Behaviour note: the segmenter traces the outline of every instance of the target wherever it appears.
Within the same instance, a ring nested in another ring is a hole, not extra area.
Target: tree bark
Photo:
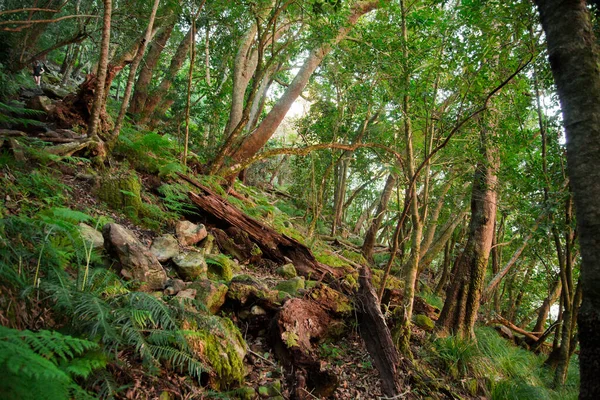
[[[491,140],[493,134],[487,130],[491,127],[483,126],[481,132],[481,151],[483,158],[477,165],[473,181],[471,200],[471,218],[468,241],[454,273],[440,317],[437,322],[437,331],[443,335],[452,333],[462,338],[474,338],[473,327],[477,317],[484,280],[485,272],[491,248],[496,215],[497,193],[497,173],[500,162],[498,152]]]
[[[134,87],[134,93],[128,111],[132,114],[138,114],[143,110],[148,94],[149,87],[152,80],[153,73],[155,68],[158,63],[161,54],[175,26],[175,19],[171,22],[170,22],[158,32],[156,38],[149,46],[148,51]]]
[[[390,174],[388,177],[378,205],[375,216],[365,236],[362,248],[362,252],[367,260],[371,260],[373,255],[373,249],[376,241],[377,233],[380,228],[384,215],[387,210],[388,203],[396,184],[397,178],[395,174]]]
[[[100,118],[100,114],[104,106],[105,90],[105,85],[107,74],[108,58],[110,39],[112,4],[112,0],[103,0],[104,6],[103,27],[99,62],[96,77],[96,84],[95,95],[87,131],[88,137],[95,139],[98,139],[98,127]]]
[[[546,34],[550,64],[556,84],[561,106],[566,134],[568,172],[574,194],[582,260],[581,279],[583,300],[578,319],[580,343],[580,368],[581,372],[580,399],[600,399],[600,340],[600,247],[600,205],[598,201],[600,194],[600,126],[600,77],[598,71],[598,50],[585,1],[537,0],[542,25]]]
[[[255,155],[267,142],[280,124],[293,103],[301,93],[307,84],[312,74],[334,46],[344,39],[361,16],[378,7],[380,1],[363,1],[355,5],[346,25],[338,33],[331,43],[326,43],[311,51],[301,68],[281,98],[279,99],[265,118],[258,126],[243,142],[240,147],[233,153],[232,158],[235,163],[241,163],[245,160]],[[228,176],[230,172],[224,171]],[[228,149],[224,149],[226,153]]]
[[[120,110],[110,139],[109,148],[113,146],[117,139],[127,110],[129,105],[130,97],[132,92],[133,84],[138,67],[144,55],[148,43],[151,39],[152,32],[156,15],[160,0],[154,0],[153,6],[145,34],[138,47],[137,52],[131,64]]]

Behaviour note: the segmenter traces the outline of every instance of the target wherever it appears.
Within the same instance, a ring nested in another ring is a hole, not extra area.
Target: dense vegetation
[[[597,241],[596,207],[598,140],[571,140],[596,132],[592,126],[577,132],[594,114],[572,93],[600,94],[593,83],[569,91],[569,82],[583,82],[574,74],[595,63],[582,61],[577,69],[561,51],[548,2],[510,1],[262,1],[233,3],[226,1],[49,1],[45,4],[6,0],[0,10],[0,294],[0,392],[11,398],[347,398],[406,395],[410,398],[576,398],[579,393],[579,363],[593,362],[595,351]],[[386,386],[385,369],[364,336],[363,277],[370,274],[387,334],[394,341],[396,389]],[[323,310],[305,320],[329,326],[317,334],[290,327],[285,314],[305,300]],[[265,237],[283,237],[298,248],[280,253],[251,231],[254,225],[234,224],[232,209],[261,222]],[[596,9],[581,2],[578,11],[587,43],[595,52]],[[185,219],[208,229],[197,242],[183,240],[179,228]],[[177,231],[178,251],[162,260],[155,247]],[[129,265],[113,235],[125,229],[130,253],[145,254]],[[581,398],[594,398],[593,369],[582,370]],[[191,192],[219,202],[229,213],[224,217],[195,201]],[[39,61],[45,66],[41,87],[35,86],[30,69]],[[182,260],[191,255],[202,260],[191,267]]]

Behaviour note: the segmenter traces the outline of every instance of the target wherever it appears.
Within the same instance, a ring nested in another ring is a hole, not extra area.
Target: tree
[[[593,33],[586,2],[582,0],[559,1],[555,0],[536,0],[548,47],[548,56],[560,100],[566,134],[568,173],[573,191],[582,260],[581,272],[582,302],[578,317],[580,344],[580,364],[581,376],[580,399],[596,399],[600,397],[600,329],[600,235],[600,163],[600,97],[599,50]]]

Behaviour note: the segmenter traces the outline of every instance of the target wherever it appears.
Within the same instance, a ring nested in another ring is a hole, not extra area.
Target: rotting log
[[[359,280],[360,285],[356,297],[356,309],[358,316],[361,336],[366,345],[368,351],[379,373],[382,384],[382,389],[386,396],[391,397],[398,396],[401,392],[401,386],[398,373],[400,359],[395,346],[389,329],[380,308],[379,301],[371,282],[371,271],[367,266],[363,266],[360,271]]]
[[[346,274],[343,269],[336,269],[317,261],[309,248],[296,240],[277,232],[268,226],[248,216],[232,205],[225,199],[207,187],[187,176],[182,174],[177,174],[183,179],[201,190],[199,194],[188,192],[191,201],[225,225],[237,227],[247,234],[250,239],[259,246],[265,257],[282,264],[288,262],[286,258],[291,260],[298,272],[304,276],[314,280],[323,280],[329,283],[335,283]]]

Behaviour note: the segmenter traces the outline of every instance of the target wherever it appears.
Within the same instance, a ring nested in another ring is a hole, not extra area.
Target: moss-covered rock
[[[229,284],[229,289],[227,293],[227,298],[238,301],[243,305],[247,303],[249,299],[256,299],[263,300],[269,303],[280,303],[279,292],[276,290],[270,290],[266,285],[254,278],[248,275],[238,275],[233,277],[233,278]]]
[[[293,278],[297,276],[297,272],[293,264],[289,263],[282,266],[277,269],[276,272],[279,275],[287,279],[289,279]]]
[[[294,296],[298,295],[298,291],[305,288],[305,281],[303,277],[294,277],[294,278],[287,280],[279,282],[275,287],[276,290],[282,291]]]
[[[179,254],[180,250],[177,240],[174,236],[170,234],[166,234],[155,238],[152,243],[150,250],[157,258],[161,262],[165,262]]]
[[[233,398],[236,398],[240,400],[254,400],[256,396],[256,390],[252,387],[247,386],[235,390],[229,393]]]
[[[432,331],[435,327],[435,325],[433,321],[427,316],[422,314],[417,314],[419,315],[415,315],[413,319],[416,326],[426,331]]]
[[[203,279],[207,277],[207,271],[208,269],[206,261],[201,253],[194,252],[187,253],[181,253],[172,258],[179,276],[185,281],[193,281],[199,279]]]
[[[247,350],[247,345],[238,329],[230,319],[211,316],[205,319],[200,326],[197,322],[186,322],[184,328],[187,332],[186,338],[197,357],[211,367],[209,385],[215,389],[220,390],[243,383],[245,372],[243,360]]]
[[[224,303],[228,289],[227,285],[209,280],[202,280],[191,283],[188,287],[196,290],[196,300],[205,305],[206,309],[212,314],[216,314]]]
[[[319,285],[310,291],[310,297],[325,309],[337,314],[344,315],[351,313],[353,309],[352,304],[347,296],[338,291],[333,289],[326,285]]]
[[[128,171],[108,174],[101,177],[100,184],[97,194],[100,199],[106,203],[110,207],[115,210],[120,211],[131,217],[138,217],[144,207],[141,198],[141,184],[135,172]]]
[[[238,269],[238,265],[232,260],[228,257],[222,254],[215,255],[207,255],[206,258],[208,265],[208,277],[213,280],[217,280],[222,281],[229,282],[232,280],[234,271]]]

